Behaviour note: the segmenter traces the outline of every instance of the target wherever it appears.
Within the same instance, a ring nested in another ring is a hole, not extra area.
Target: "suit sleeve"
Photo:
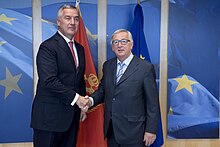
[[[102,72],[103,72],[103,76],[100,83],[98,89],[90,96],[93,98],[94,102],[93,108],[94,107],[99,104],[104,102],[105,90],[105,86],[104,88],[105,82],[105,69],[106,65],[105,67],[106,64],[104,62]]]
[[[146,115],[147,113],[146,121],[146,125],[145,130],[146,132],[155,133],[156,135],[158,125],[159,111],[159,100],[157,88],[156,86],[155,73],[153,65],[151,64],[149,69],[150,69],[146,74],[146,75],[144,79],[144,88],[146,99]]]

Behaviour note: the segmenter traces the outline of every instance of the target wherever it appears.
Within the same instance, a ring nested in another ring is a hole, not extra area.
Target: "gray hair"
[[[111,38],[111,42],[110,42],[112,45],[112,41],[114,40],[112,40],[115,34],[122,32],[124,32],[128,33],[129,40],[132,42],[133,42],[133,38],[131,32],[125,29],[120,29],[116,30],[112,35]]]
[[[69,4],[65,4],[63,5],[62,5],[59,9],[57,13],[57,18],[61,17],[62,15],[63,10],[66,9],[74,9],[79,10],[74,6]],[[78,13],[79,13],[79,12],[78,11]]]

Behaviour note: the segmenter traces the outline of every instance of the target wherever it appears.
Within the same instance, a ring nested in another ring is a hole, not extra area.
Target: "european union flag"
[[[135,16],[132,24],[131,31],[134,42],[133,45],[133,50],[132,50],[135,55],[141,58],[143,57],[146,60],[150,62],[151,62],[149,54],[147,45],[145,39],[145,37],[143,29],[144,20],[142,8],[139,4],[137,4],[134,11],[134,16]]]
[[[219,138],[219,65],[220,61],[219,50],[219,44],[220,40],[219,35],[220,31],[219,27],[220,21],[219,16],[220,4],[220,0],[205,1],[207,0],[202,0],[198,2],[192,1],[175,1],[175,3],[170,3],[169,24],[168,59],[169,73],[168,102],[170,107],[168,109],[169,112],[168,117],[168,135],[170,138],[183,139],[198,139]],[[183,74],[187,72],[187,76]]]
[[[32,64],[32,51],[31,30],[32,22],[26,17],[19,13],[6,9],[0,9],[0,63],[1,61],[0,70],[0,109],[1,107],[0,118],[1,122],[0,127],[0,143],[19,142],[24,142],[32,140],[32,131],[29,126],[30,122],[30,116],[32,100],[33,96],[32,77],[33,73]]]
[[[170,138],[177,138],[181,139],[194,138],[198,139],[209,138],[219,138],[219,101],[203,86],[192,77],[186,75],[182,75],[172,79],[168,79],[169,88],[168,95],[169,103],[168,112],[169,110],[168,119],[169,119],[168,126],[168,132]]]
[[[0,8],[0,64],[0,117],[0,143],[28,142],[32,141],[32,130],[30,127],[30,123],[31,109],[33,97],[33,78],[32,55],[32,18],[16,11]],[[45,37],[51,36],[51,32],[54,33],[56,29],[53,25],[43,21],[43,30],[47,31]]]
[[[142,8],[139,4],[137,4],[134,11],[134,18],[133,23],[131,29],[132,36],[134,41],[133,46],[133,50],[132,50],[135,55],[150,62],[151,62],[149,54],[147,45],[145,40],[145,36],[143,30],[143,24],[144,20]],[[150,147],[159,147],[163,145],[163,134],[162,127],[161,116],[160,116],[158,124],[158,128],[157,137],[155,141]]]

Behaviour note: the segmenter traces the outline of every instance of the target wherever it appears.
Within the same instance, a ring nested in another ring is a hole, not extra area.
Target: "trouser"
[[[145,147],[144,142],[136,144],[118,144],[115,138],[115,137],[112,124],[112,120],[111,119],[109,126],[109,128],[107,134],[107,141],[108,147]]]

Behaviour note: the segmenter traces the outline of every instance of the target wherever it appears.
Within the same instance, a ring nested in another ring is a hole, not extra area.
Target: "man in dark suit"
[[[133,55],[131,51],[133,46],[133,41],[132,36],[130,32],[126,30],[118,30],[113,33],[111,40],[112,48],[117,57],[109,60],[104,63],[103,68],[103,76],[101,82],[97,91],[91,95],[90,100],[90,105],[95,106],[100,103],[104,103],[104,135],[107,139],[108,147],[142,147],[147,146],[152,144],[156,138],[156,134],[157,130],[159,114],[159,103],[158,92],[156,87],[155,74],[154,68],[152,64]]]
[[[41,44],[37,56],[37,67],[39,79],[38,81],[37,90],[33,104],[32,109],[31,127],[33,128],[34,132],[33,141],[35,147],[76,147],[77,136],[79,125],[80,115],[81,109],[88,103],[88,99],[84,99],[86,92],[84,76],[85,70],[85,61],[84,48],[78,43],[74,41],[74,35],[77,31],[79,26],[79,13],[75,6],[69,5],[62,5],[58,11],[57,16],[58,32],[50,38]]]

